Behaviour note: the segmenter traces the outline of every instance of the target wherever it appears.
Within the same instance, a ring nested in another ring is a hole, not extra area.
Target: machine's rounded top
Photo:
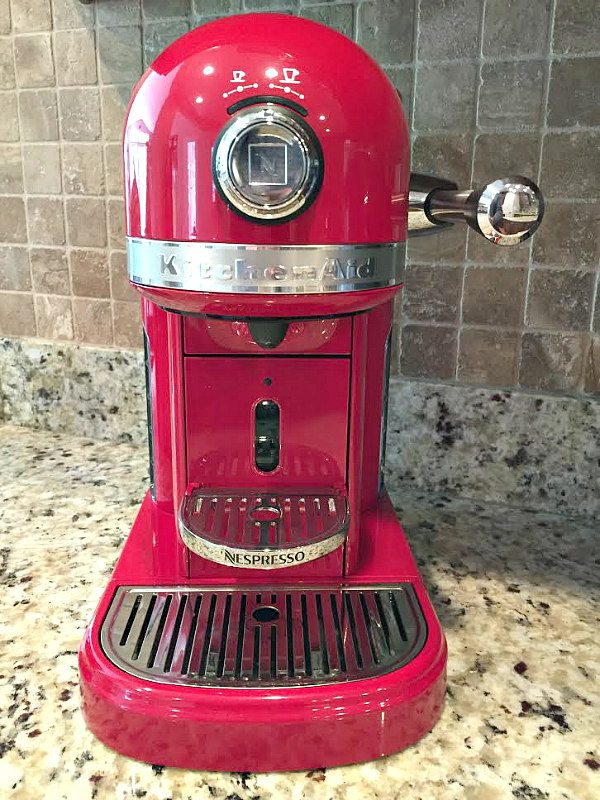
[[[128,235],[170,241],[292,245],[335,244],[377,244],[403,241],[406,236],[406,209],[409,169],[409,144],[407,128],[399,97],[386,75],[366,52],[346,37],[316,22],[282,14],[249,14],[220,19],[197,28],[175,41],[156,59],[138,83],[128,111],[124,137],[125,182]],[[266,111],[265,125],[251,125],[250,116]]]

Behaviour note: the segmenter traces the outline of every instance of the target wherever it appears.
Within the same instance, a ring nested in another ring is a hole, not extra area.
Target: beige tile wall
[[[87,5],[75,0],[0,0],[0,335],[39,337],[121,347],[140,346],[139,316],[134,294],[125,279],[119,142],[125,107],[133,85],[152,58],[176,37],[214,16],[248,10],[281,9],[319,20],[355,38],[380,61],[402,93],[413,134],[413,169],[447,176],[468,187],[509,172],[521,172],[539,180],[548,200],[546,221],[532,244],[516,249],[496,249],[463,228],[410,243],[405,291],[397,308],[395,370],[411,378],[578,394],[600,395],[600,301],[597,296],[600,253],[600,0],[370,0],[319,2],[300,0],[97,0]]]

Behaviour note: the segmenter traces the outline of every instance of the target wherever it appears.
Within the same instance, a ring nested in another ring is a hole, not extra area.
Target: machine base
[[[289,619],[301,633],[298,659],[286,653],[273,659],[271,634],[264,638],[270,663],[261,664],[260,634],[258,660],[248,651],[249,664],[257,662],[257,681],[236,672],[236,656],[205,632],[207,620],[196,619],[196,628],[204,626],[197,651],[191,648],[188,662],[202,667],[185,676],[171,667],[185,657],[184,637],[164,637],[172,609],[175,622],[179,610],[200,593],[195,582],[178,580],[159,564],[148,562],[153,520],[152,501],[147,497],[81,646],[80,669],[83,710],[88,726],[102,742],[123,754],[147,762],[182,768],[227,771],[271,771],[311,769],[370,760],[394,753],[417,741],[432,728],[441,713],[445,690],[446,644],[389,499],[383,498],[378,510],[363,516],[363,571],[338,586],[300,587],[287,574],[287,586],[261,587],[276,608],[286,596],[293,596],[280,634],[284,642]],[[226,606],[230,595],[229,613],[248,588],[221,585],[206,588],[213,629],[218,608]],[[165,612],[148,601],[138,620],[127,609],[118,617],[119,602],[128,597],[132,608],[136,597],[159,598],[173,597]],[[370,669],[343,674],[338,661],[323,668],[323,654],[335,660],[335,653],[354,662],[362,652],[370,659]],[[319,617],[316,596],[338,599],[330,604],[339,611],[337,629],[330,630],[331,619],[324,613]],[[245,615],[246,639],[255,648],[256,617]],[[303,619],[303,597],[315,606],[315,620]],[[137,668],[127,671],[138,640]],[[111,647],[125,658],[118,667]],[[287,677],[286,672],[300,664],[299,674]],[[386,608],[384,599],[393,595],[396,599]],[[183,628],[184,609],[180,615],[178,631]],[[135,586],[135,593],[128,593],[123,586]],[[167,661],[171,675],[163,674]],[[105,632],[111,628],[112,645]]]

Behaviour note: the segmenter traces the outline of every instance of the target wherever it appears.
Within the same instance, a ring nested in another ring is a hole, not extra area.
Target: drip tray
[[[194,588],[121,587],[117,590],[101,629],[101,643],[107,657],[119,668],[140,678],[168,684],[241,688],[328,684],[375,677],[403,667],[421,651],[427,637],[426,622],[411,584],[400,584],[395,586],[294,588],[279,587],[274,591],[257,588]]]
[[[348,523],[347,498],[338,490],[323,490],[317,493],[298,492],[258,493],[254,490],[232,494],[231,490],[212,490],[193,488],[188,490],[181,504],[179,516],[179,528],[182,539],[189,549],[208,560],[234,567],[257,569],[278,569],[302,564],[321,557],[338,548],[345,540]]]

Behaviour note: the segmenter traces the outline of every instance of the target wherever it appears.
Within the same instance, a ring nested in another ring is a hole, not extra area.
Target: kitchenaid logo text
[[[160,254],[160,275],[171,280],[197,279],[239,283],[262,281],[284,283],[290,281],[312,281],[323,283],[330,281],[351,282],[372,280],[376,273],[376,259],[371,257],[361,260],[355,258],[345,259],[334,257],[328,257],[320,264],[302,264],[290,266],[275,264],[264,266],[253,265],[243,258],[235,259],[233,263],[219,263],[215,264],[181,259],[174,255]]]
[[[305,551],[300,550],[290,553],[235,553],[227,550],[223,550],[223,563],[237,566],[262,568],[267,567],[292,565],[302,563],[306,557]]]

